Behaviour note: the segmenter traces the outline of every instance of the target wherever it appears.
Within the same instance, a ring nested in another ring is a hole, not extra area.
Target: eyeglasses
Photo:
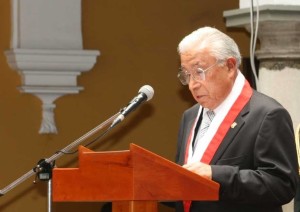
[[[207,71],[208,71],[213,67],[223,61],[220,61],[218,60],[216,63],[210,66],[204,70],[201,68],[197,68],[194,70],[188,71],[182,68],[179,69],[182,71],[179,71],[177,76],[182,84],[185,85],[189,84],[190,80],[190,77],[191,75],[193,79],[198,82],[203,81],[205,80],[205,76]]]

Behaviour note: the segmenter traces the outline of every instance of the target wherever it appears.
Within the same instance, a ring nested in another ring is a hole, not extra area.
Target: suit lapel
[[[195,121],[197,117],[197,112],[198,114],[199,108],[200,107],[197,103],[196,107],[195,105],[192,110],[186,117],[187,122],[183,128],[183,129],[187,129],[184,132],[183,143],[180,152],[180,162],[184,163],[186,154],[186,149],[188,148],[187,144],[189,141],[189,137],[192,132],[191,132],[194,125]]]

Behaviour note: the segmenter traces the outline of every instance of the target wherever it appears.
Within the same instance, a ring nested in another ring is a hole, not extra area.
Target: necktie
[[[215,115],[214,111],[208,110],[203,116],[202,122],[197,137],[193,146],[193,153],[197,145],[199,139],[200,140],[202,138],[207,131]]]

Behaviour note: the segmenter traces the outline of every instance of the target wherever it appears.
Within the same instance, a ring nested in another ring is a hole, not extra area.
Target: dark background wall
[[[22,84],[19,74],[8,67],[4,52],[10,48],[10,1],[0,1],[0,49],[2,53],[0,57],[0,144],[1,148],[0,161],[0,185],[1,189],[31,169],[42,158],[47,158],[116,113],[134,97],[141,86],[147,84],[151,85],[155,91],[153,99],[142,106],[106,136],[95,144],[89,147],[96,151],[119,150],[128,149],[130,143],[135,143],[170,160],[174,160],[178,127],[182,112],[194,103],[187,88],[182,86],[176,78],[179,65],[179,58],[176,51],[177,45],[184,36],[199,27],[206,26],[214,26],[233,37],[240,46],[243,56],[248,56],[249,37],[245,30],[239,29],[227,29],[222,15],[223,11],[238,8],[238,0],[219,1],[181,0],[157,0],[149,1],[127,0],[122,1],[110,0],[88,0],[82,1],[82,25],[84,49],[97,49],[102,51],[97,63],[92,70],[79,76],[77,83],[85,88],[80,94],[64,96],[56,101],[56,123],[59,131],[58,135],[38,135],[41,119],[41,102],[34,96],[27,94],[21,94],[16,88]],[[5,212],[28,211],[46,211],[47,203],[47,184],[42,182],[35,185],[31,182],[35,179],[31,178],[0,198],[0,211]],[[100,210],[100,203],[53,203],[53,211],[91,212]],[[77,167],[77,154],[64,156],[55,162],[58,167]],[[160,211],[169,211],[163,206]]]

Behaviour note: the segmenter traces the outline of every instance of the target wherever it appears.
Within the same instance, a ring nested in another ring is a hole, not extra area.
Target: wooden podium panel
[[[138,205],[139,201],[151,207],[153,201],[161,200],[165,201],[180,200],[218,200],[219,184],[195,174],[168,160],[136,145],[130,144],[130,151],[121,151],[95,152],[83,147],[79,147],[79,163],[78,168],[55,168],[53,172],[52,187],[53,201],[57,202],[66,201],[113,201],[116,208],[118,204],[124,207],[124,203]]]
[[[156,212],[157,210],[157,201],[114,201],[112,205],[112,211],[115,212],[115,211],[120,212]]]

